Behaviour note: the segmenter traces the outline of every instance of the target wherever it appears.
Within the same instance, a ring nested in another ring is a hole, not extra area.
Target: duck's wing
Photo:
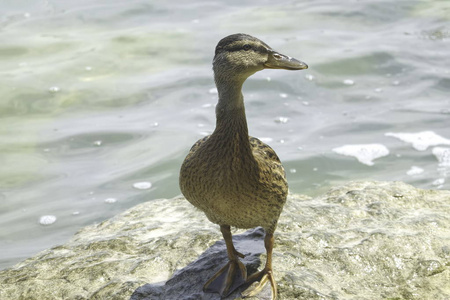
[[[250,137],[250,142],[254,158],[257,162],[259,169],[259,177],[258,181],[260,185],[259,189],[254,192],[258,198],[269,203],[273,219],[271,223],[266,224],[263,226],[267,232],[271,233],[275,230],[277,221],[287,197],[288,191],[288,185],[285,171],[281,163],[279,158],[273,149],[269,146],[256,138]]]
[[[281,162],[279,158],[276,153],[271,147],[260,140],[254,137],[249,137],[250,142],[252,149],[253,154],[258,157],[264,160],[265,161],[276,164],[279,164],[283,171],[284,173],[284,170],[282,166],[281,167]]]
[[[272,180],[280,185],[281,190],[287,189],[286,173],[276,152],[269,146],[258,139],[253,137],[249,138],[253,154],[259,166],[261,171],[265,173],[270,173],[270,177],[265,180]]]

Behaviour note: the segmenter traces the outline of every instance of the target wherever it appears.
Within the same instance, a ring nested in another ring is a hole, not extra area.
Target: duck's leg
[[[273,234],[266,233],[264,242],[267,254],[266,263],[264,269],[251,275],[247,280],[246,285],[251,285],[248,289],[243,292],[242,295],[245,298],[254,296],[261,292],[261,291],[269,281],[271,285],[272,295],[272,300],[276,300],[277,296],[277,285],[274,278],[272,270],[272,252],[274,243],[274,239]],[[256,282],[260,282],[255,285]]]
[[[219,293],[221,296],[226,297],[237,288],[246,282],[247,276],[246,266],[239,260],[239,256],[243,259],[244,255],[235,250],[232,240],[232,237],[229,225],[221,225],[220,228],[226,244],[227,251],[229,262],[223,267],[205,283],[203,290],[204,292],[213,293]]]

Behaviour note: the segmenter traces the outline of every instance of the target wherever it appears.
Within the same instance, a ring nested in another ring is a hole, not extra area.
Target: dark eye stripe
[[[262,53],[266,53],[267,51],[267,50],[264,46],[260,45],[250,44],[244,43],[246,44],[240,43],[235,43],[223,49],[229,52],[233,52],[237,51],[246,50],[244,46],[249,45],[250,47],[251,48],[247,50],[252,50],[256,52]]]

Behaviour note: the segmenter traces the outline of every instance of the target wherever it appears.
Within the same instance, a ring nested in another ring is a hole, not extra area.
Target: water
[[[82,226],[103,220],[141,202],[157,198],[168,198],[178,195],[178,173],[180,165],[189,148],[196,140],[215,129],[214,107],[217,96],[212,78],[211,63],[215,45],[221,38],[231,33],[244,32],[257,36],[279,51],[305,61],[311,67],[304,71],[265,70],[250,78],[244,87],[250,134],[270,143],[284,163],[292,192],[318,195],[332,186],[355,179],[401,180],[421,188],[450,189],[449,141],[450,137],[450,2],[444,1],[277,1],[222,1],[210,2],[180,1],[167,3],[160,1],[12,1],[1,1],[0,89],[0,268],[5,268],[41,250],[64,242]],[[411,133],[420,141],[426,140],[430,133],[438,136],[439,144],[430,143],[423,149],[403,138]],[[362,159],[336,153],[333,149],[357,145],[364,155]],[[379,153],[368,145],[384,146],[390,154],[374,159],[369,153]]]

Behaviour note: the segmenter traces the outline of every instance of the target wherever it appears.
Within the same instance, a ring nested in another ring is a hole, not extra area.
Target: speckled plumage
[[[242,85],[247,78],[256,72],[268,68],[276,68],[294,70],[306,69],[307,65],[292,58],[273,51],[267,44],[251,36],[243,34],[236,34],[224,38],[217,45],[213,62],[214,77],[219,96],[219,100],[216,109],[216,128],[212,134],[199,140],[194,144],[182,165],[180,173],[180,187],[183,194],[189,202],[204,212],[210,221],[220,225],[226,243],[229,260],[228,264],[217,272],[205,285],[204,290],[226,295],[240,284],[260,281],[262,285],[269,280],[272,286],[273,298],[276,299],[276,285],[272,275],[271,259],[273,243],[273,235],[288,192],[288,187],[284,170],[278,157],[273,149],[258,139],[249,136],[242,92]],[[267,252],[266,268],[247,279],[246,268],[238,259],[244,256],[235,250],[232,241],[230,226],[241,228],[263,227],[266,232],[265,245]],[[241,271],[244,283],[235,284],[236,269]]]
[[[273,149],[256,138],[248,136],[247,130],[238,130],[233,126],[228,126],[196,142],[191,149],[183,164],[180,179],[180,184],[184,195],[192,204],[203,211],[211,222],[221,225],[229,225],[241,228],[249,228],[261,226],[268,232],[273,232],[287,196],[288,188],[284,170],[278,157]],[[245,119],[241,116],[240,121],[235,121],[238,128],[246,127]]]

